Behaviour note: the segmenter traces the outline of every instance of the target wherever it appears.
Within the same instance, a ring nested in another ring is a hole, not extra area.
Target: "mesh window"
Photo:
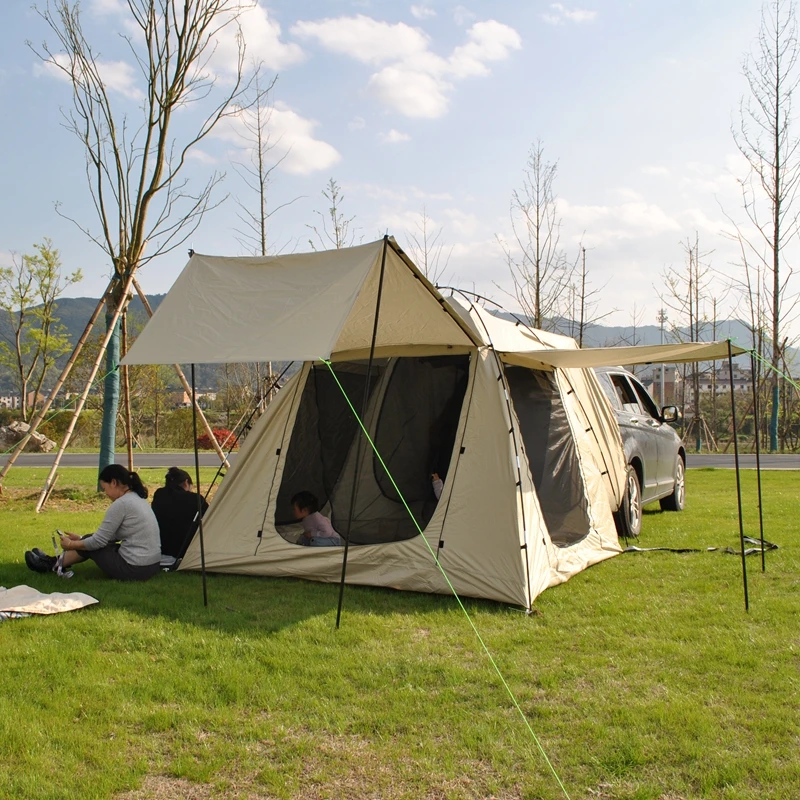
[[[558,389],[551,373],[506,365],[505,371],[515,411],[520,422],[522,439],[541,508],[553,543],[562,548],[581,541],[589,532],[589,521],[583,481],[580,473],[576,449]]]
[[[298,491],[309,491],[318,498],[320,510],[325,508],[336,485],[359,428],[357,420],[327,366],[313,365],[307,379],[292,432],[276,507],[276,525],[284,525],[296,522],[290,500]],[[335,366],[336,375],[356,409],[361,409],[365,387],[367,363],[343,363]],[[371,397],[387,361],[373,362],[373,374],[370,391]]]
[[[384,543],[411,538],[419,533],[380,461],[360,435],[355,417],[326,368],[315,368],[305,387],[291,439],[276,512],[276,526],[294,521],[290,501],[294,493],[305,489],[316,495],[323,513],[329,514],[335,529],[343,536],[349,529],[351,544]],[[420,525],[425,527],[437,505],[430,480],[433,471],[446,481],[468,378],[469,357],[465,355],[418,358],[399,358],[381,362],[373,372],[365,424],[391,474]],[[334,370],[360,413],[366,375],[366,362],[335,363]],[[352,521],[349,516],[354,486],[356,500]]]

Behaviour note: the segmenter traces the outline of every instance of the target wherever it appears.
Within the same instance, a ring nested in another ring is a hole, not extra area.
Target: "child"
[[[341,539],[332,526],[330,520],[321,514],[318,509],[319,505],[317,499],[310,491],[300,491],[291,500],[295,518],[300,521],[303,527],[303,533],[296,543],[307,546],[318,547],[338,546],[342,544]]]

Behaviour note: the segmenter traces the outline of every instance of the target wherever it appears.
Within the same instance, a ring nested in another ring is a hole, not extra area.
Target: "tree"
[[[554,186],[558,163],[545,161],[543,142],[537,141],[530,149],[524,175],[522,188],[513,192],[510,213],[514,244],[514,248],[498,237],[498,241],[504,252],[513,282],[513,294],[523,311],[531,320],[534,327],[542,329],[552,325],[559,312],[564,290],[571,278],[571,271],[559,246],[561,221],[558,216],[557,201]]]
[[[251,199],[247,202],[239,198],[237,202],[241,210],[239,217],[245,228],[239,231],[239,243],[254,255],[267,256],[269,251],[269,222],[274,214],[295,202],[298,197],[270,208],[269,189],[274,171],[286,156],[273,160],[269,155],[278,143],[270,136],[270,120],[273,108],[270,102],[270,93],[275,83],[275,78],[266,86],[261,85],[260,75],[256,73],[250,90],[238,115],[242,131],[242,136],[249,157],[247,163],[235,163],[234,167],[250,191]],[[270,388],[267,397],[263,397],[264,380],[271,387],[273,381],[272,362],[266,362],[266,377],[262,380],[262,364],[255,364],[255,381],[260,402],[259,411],[263,411],[274,395],[274,390]]]
[[[596,313],[601,300],[600,293],[604,287],[592,288],[586,263],[586,248],[580,244],[578,259],[571,270],[568,284],[566,288],[566,302],[564,310],[566,318],[563,332],[577,340],[579,347],[583,347],[585,335],[590,327],[598,324],[601,320],[615,312],[615,308],[601,314]]]
[[[30,422],[48,372],[58,357],[70,351],[71,345],[68,335],[56,315],[57,301],[68,287],[83,278],[80,269],[65,276],[62,271],[59,251],[54,248],[50,239],[45,238],[42,243],[34,245],[35,254],[13,259],[13,267],[0,269],[0,307],[7,315],[10,325],[10,335],[6,341],[0,341],[0,364],[9,368],[14,374],[21,397],[21,408],[23,419]],[[29,405],[28,392],[32,392],[33,400]]]
[[[700,251],[699,235],[696,231],[693,239],[688,237],[682,244],[685,255],[685,268],[678,268],[671,266],[664,269],[662,279],[666,288],[658,294],[663,306],[671,311],[670,337],[675,341],[703,341],[716,317],[716,303],[711,285],[713,273],[708,259],[712,251]],[[700,376],[709,369],[697,363],[684,366],[682,389],[682,407],[686,406],[686,388],[690,378],[692,391],[692,420],[688,427],[686,435],[694,431],[696,451],[701,451],[703,437],[707,435],[707,426],[700,413]],[[713,304],[714,313],[709,317],[709,306]]]
[[[770,451],[777,452],[780,400],[778,375],[781,365],[783,329],[787,315],[796,300],[787,296],[787,284],[792,271],[784,258],[785,249],[798,234],[797,193],[800,183],[800,140],[795,132],[792,102],[800,77],[798,70],[799,45],[797,35],[796,8],[793,0],[773,0],[762,7],[761,25],[754,50],[745,57],[743,71],[750,94],[740,102],[739,127],[732,130],[734,141],[749,165],[749,174],[741,183],[743,206],[750,229],[737,226],[737,232],[745,246],[745,259],[761,262],[767,276],[765,286],[771,337],[772,391],[770,415]]]
[[[322,250],[331,249],[339,249],[353,245],[355,233],[350,227],[355,217],[346,217],[341,210],[341,205],[345,199],[340,186],[334,179],[330,178],[326,187],[322,192],[323,197],[331,204],[326,213],[315,209],[313,213],[321,219],[321,228],[311,225],[306,226],[313,232],[314,236],[308,240],[312,249],[317,250],[317,243]]]
[[[135,272],[150,260],[181,245],[194,231],[211,205],[212,192],[223,176],[215,172],[194,192],[184,174],[188,153],[230,114],[248,86],[243,80],[244,44],[239,32],[231,80],[220,91],[209,63],[224,29],[235,24],[242,9],[238,0],[126,0],[128,33],[123,36],[142,78],[135,113],[129,100],[116,98],[104,77],[105,61],[84,34],[79,3],[68,0],[56,0],[38,12],[56,37],[60,52],[46,44],[32,50],[51,68],[64,76],[72,86],[73,108],[65,114],[66,127],[77,136],[85,153],[87,181],[98,217],[99,229],[71,220],[106,253],[113,268],[106,317],[107,372],[100,468],[114,460],[114,444],[119,388],[119,320],[128,303]],[[181,112],[180,136],[173,136],[173,120]]]
[[[452,251],[452,247],[445,253],[445,246],[441,239],[444,228],[435,229],[433,221],[427,214],[427,210],[424,205],[416,224],[417,231],[408,233],[411,244],[408,249],[413,260],[430,282],[436,285],[442,280]]]

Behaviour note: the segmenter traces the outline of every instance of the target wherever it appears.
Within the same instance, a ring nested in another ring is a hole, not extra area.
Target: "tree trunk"
[[[99,463],[98,469],[100,473],[107,466],[115,462],[116,426],[119,400],[119,373],[117,368],[120,358],[120,340],[119,319],[117,319],[112,336],[110,337],[106,354],[106,368],[107,372],[104,382],[104,394]],[[109,313],[107,308],[106,321],[107,332],[114,318],[113,312]]]

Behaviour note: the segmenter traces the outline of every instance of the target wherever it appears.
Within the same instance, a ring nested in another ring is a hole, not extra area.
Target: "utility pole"
[[[659,311],[656,318],[660,326],[660,344],[664,345],[664,325],[668,320],[666,309],[662,307]],[[665,365],[662,363],[660,367],[660,404],[662,407],[666,405],[665,398]]]

